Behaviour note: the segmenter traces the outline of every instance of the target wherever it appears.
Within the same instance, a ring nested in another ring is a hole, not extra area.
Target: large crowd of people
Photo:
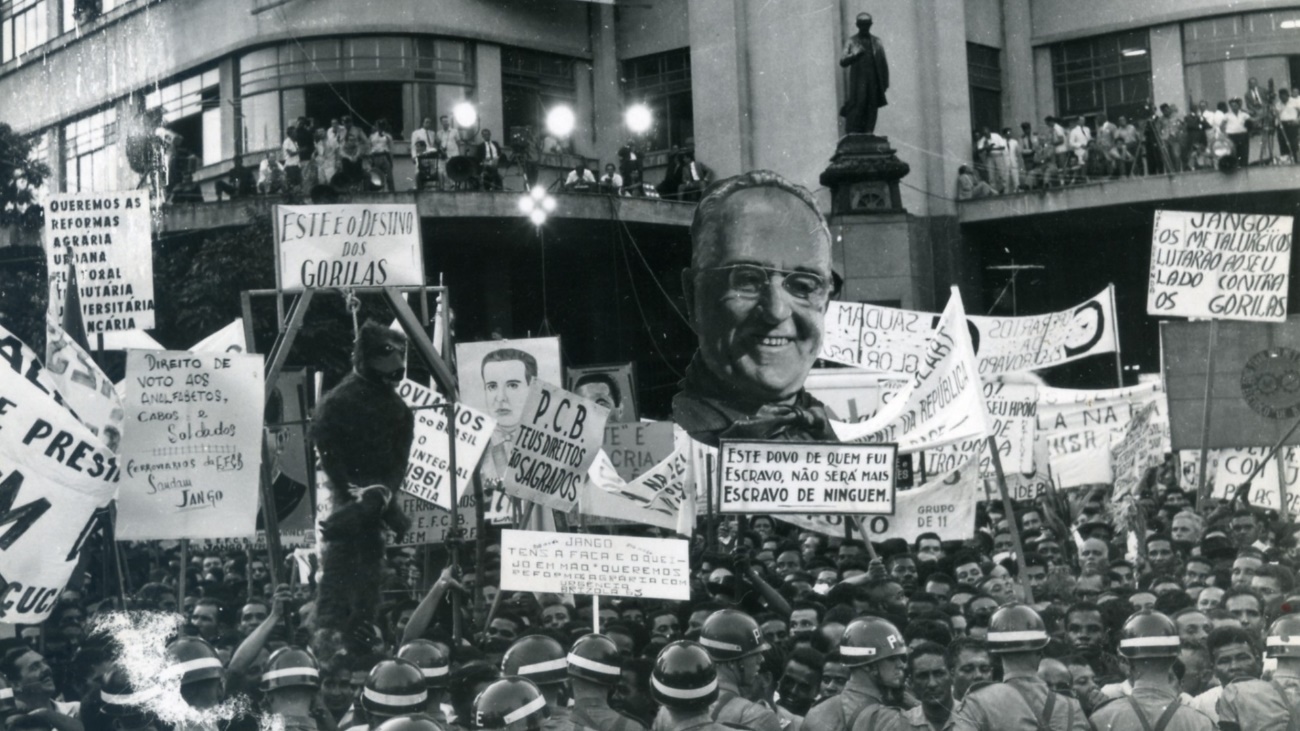
[[[958,173],[957,198],[963,200],[1128,177],[1210,170],[1224,171],[1254,165],[1296,164],[1300,133],[1300,89],[1266,90],[1252,77],[1244,95],[1214,104],[1203,100],[1184,112],[1174,104],[1163,104],[1135,117],[1117,116],[1112,120],[1104,111],[1092,118],[1047,116],[1038,128],[1024,121],[1017,130],[981,128],[975,132],[973,165],[963,167]]]
[[[1136,515],[1111,514],[1105,485],[1019,504],[1007,515],[998,501],[979,505],[977,534],[965,542],[944,542],[929,533],[911,543],[881,536],[873,543],[809,532],[764,515],[705,524],[692,541],[691,602],[605,598],[594,619],[592,598],[501,591],[497,529],[490,529],[484,566],[442,567],[409,548],[389,549],[381,622],[358,624],[336,655],[320,658],[307,651],[314,595],[310,582],[274,585],[263,553],[247,550],[191,552],[180,594],[180,554],[153,546],[130,547],[125,567],[133,590],[127,600],[66,590],[49,621],[7,641],[0,672],[10,689],[9,728],[71,731],[121,729],[122,710],[113,711],[114,639],[90,629],[97,615],[123,608],[173,614],[185,620],[167,652],[184,671],[186,701],[202,706],[241,693],[265,711],[294,707],[292,725],[325,729],[380,725],[391,718],[423,713],[438,728],[686,729],[707,721],[756,730],[1089,728],[1140,729],[1132,714],[1140,710],[1153,725],[1167,707],[1186,724],[1167,728],[1286,728],[1300,693],[1296,664],[1300,619],[1289,614],[1300,602],[1293,566],[1298,554],[1294,526],[1240,502],[1201,500],[1179,488],[1167,464],[1147,475]],[[278,692],[295,666],[307,680],[295,695]],[[1014,556],[1013,526],[1024,546],[1023,561]],[[162,727],[146,715],[129,728]],[[421,582],[420,570],[433,565],[437,580]],[[1045,726],[1012,725],[1023,719],[1048,719]],[[657,528],[630,528],[635,534],[656,535]]]

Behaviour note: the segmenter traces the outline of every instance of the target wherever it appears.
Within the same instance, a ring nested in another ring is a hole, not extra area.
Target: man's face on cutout
[[[593,401],[610,410],[609,418],[611,422],[621,421],[622,410],[620,405],[616,403],[614,396],[608,384],[596,381],[583,384],[576,389],[577,394]]]
[[[685,284],[691,299],[692,319],[704,363],[715,376],[734,387],[739,397],[765,402],[778,401],[798,394],[820,350],[832,276],[830,242],[818,216],[796,196],[773,187],[741,190],[728,197],[714,213],[718,218],[717,235],[707,251],[700,261],[703,270],[688,272]],[[772,273],[751,292],[737,286],[742,279],[736,270],[713,270],[741,264],[755,265],[777,270],[808,272],[820,276],[827,285],[813,297],[799,297],[787,290],[787,274]]]
[[[512,428],[518,425],[522,416],[522,411],[528,395],[530,382],[526,374],[525,364],[518,360],[489,362],[482,367],[485,395],[489,412],[497,421],[499,427]]]

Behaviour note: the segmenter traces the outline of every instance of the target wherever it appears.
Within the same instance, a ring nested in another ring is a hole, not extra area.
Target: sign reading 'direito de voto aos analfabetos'
[[[834,513],[892,515],[894,510],[897,444],[860,444],[722,440],[719,451],[719,513],[750,513],[807,514]]]
[[[352,288],[423,285],[424,278],[419,215],[415,204],[338,204],[334,205],[277,206],[275,212],[277,283],[282,291],[301,291],[308,289]]]

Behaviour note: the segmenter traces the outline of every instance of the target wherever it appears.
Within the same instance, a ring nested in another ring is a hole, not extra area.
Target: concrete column
[[[966,59],[964,1],[960,0],[918,0],[915,4],[916,49],[921,55],[918,61],[921,75],[916,89],[920,107],[913,123],[920,123],[921,150],[941,153],[908,155],[907,159],[913,166],[913,179],[921,172],[922,180],[903,180],[937,194],[933,196],[920,196],[919,214],[934,216],[955,214],[954,193],[958,167],[969,157],[972,140],[969,112],[969,77]],[[891,81],[893,68],[903,60],[895,55],[891,65]],[[905,86],[899,89],[899,95],[907,93]]]
[[[591,105],[587,112],[592,133],[593,154],[605,162],[616,161],[617,151],[624,139],[623,111],[615,30],[615,8],[611,5],[591,4],[591,47],[593,58],[589,79],[591,90]]]
[[[1026,121],[1032,122],[1036,115],[1035,92],[1034,52],[1031,44],[1032,14],[1030,0],[1001,0],[1003,53],[1002,58],[1004,125],[1018,131],[1020,123]]]
[[[477,43],[475,47],[475,66],[476,78],[475,101],[481,127],[492,130],[494,140],[501,141],[504,145],[505,133],[503,126],[503,91],[501,47],[495,44]]]
[[[593,111],[594,104],[591,66],[583,61],[576,61],[574,65],[574,74],[576,94],[573,108],[575,116],[575,125],[572,137],[574,152],[585,157],[598,156],[594,148]]]
[[[747,45],[746,0],[701,0],[689,4],[689,26],[694,125],[696,132],[696,154],[721,177],[734,175],[752,167],[753,159],[750,134],[749,71]]]
[[[1050,47],[1035,47],[1033,51],[1037,111],[1032,122],[1035,129],[1043,124],[1043,120],[1047,115],[1056,115],[1056,108]]]
[[[220,117],[221,128],[223,132],[221,142],[221,160],[228,160],[243,153],[243,142],[242,119],[238,112],[239,108],[234,102],[240,97],[239,84],[239,65],[237,56],[228,56],[220,62],[218,67],[219,87]],[[246,166],[250,165],[249,161],[245,161]]]
[[[1183,63],[1183,48],[1180,24],[1161,25],[1150,29],[1149,44],[1151,57],[1153,101],[1157,104],[1164,103],[1176,104],[1181,111],[1186,112],[1189,108],[1188,94]]]

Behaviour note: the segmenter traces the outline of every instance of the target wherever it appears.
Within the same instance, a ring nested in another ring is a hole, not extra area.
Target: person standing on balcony
[[[1004,192],[1008,194],[1018,192],[1021,184],[1020,165],[1021,154],[1020,143],[1012,134],[1011,127],[1003,128],[1001,135],[1004,139],[1006,146],[1006,152],[1004,156],[1006,186]]]
[[[1032,127],[1029,122],[1022,122],[1020,126],[1019,146],[1020,156],[1019,164],[1023,183],[1026,188],[1032,188],[1033,171],[1035,167],[1035,154],[1039,143],[1038,136],[1032,131]]]
[[[285,137],[281,147],[285,177],[286,189],[297,189],[301,187],[302,181],[302,174],[300,165],[299,148],[296,140],[297,134],[296,125],[291,125],[286,130]]]
[[[985,161],[989,186],[998,194],[1003,193],[1006,185],[1005,179],[1007,146],[1006,140],[999,134],[992,131],[986,126],[981,128],[979,138],[976,143],[977,156]]]
[[[1297,144],[1300,140],[1300,101],[1291,95],[1287,88],[1281,88],[1278,92],[1278,98],[1275,104],[1275,111],[1279,124],[1279,133],[1278,139],[1280,154],[1289,161],[1294,163],[1300,160],[1297,156]]]
[[[1055,116],[1049,116],[1044,119],[1051,136],[1050,141],[1053,147],[1056,165],[1059,170],[1065,170],[1068,165],[1069,148],[1068,139],[1065,130]]]
[[[1229,110],[1224,117],[1223,130],[1232,142],[1238,166],[1243,167],[1247,165],[1249,160],[1249,143],[1250,129],[1253,124],[1251,115],[1242,109],[1242,101],[1239,97],[1229,100]]]
[[[389,124],[387,119],[381,119],[376,122],[375,130],[370,136],[370,160],[372,174],[378,177],[383,190],[390,192],[395,192],[395,186],[393,174],[393,158],[392,151],[393,139],[389,131]]]
[[[410,153],[412,161],[415,165],[418,178],[420,173],[422,161],[427,169],[430,163],[436,166],[438,145],[437,131],[432,117],[425,117],[422,121],[422,125],[412,132],[410,139]],[[423,150],[417,153],[417,146],[423,142]],[[417,179],[417,190],[422,188]],[[422,153],[425,158],[420,158]]]

